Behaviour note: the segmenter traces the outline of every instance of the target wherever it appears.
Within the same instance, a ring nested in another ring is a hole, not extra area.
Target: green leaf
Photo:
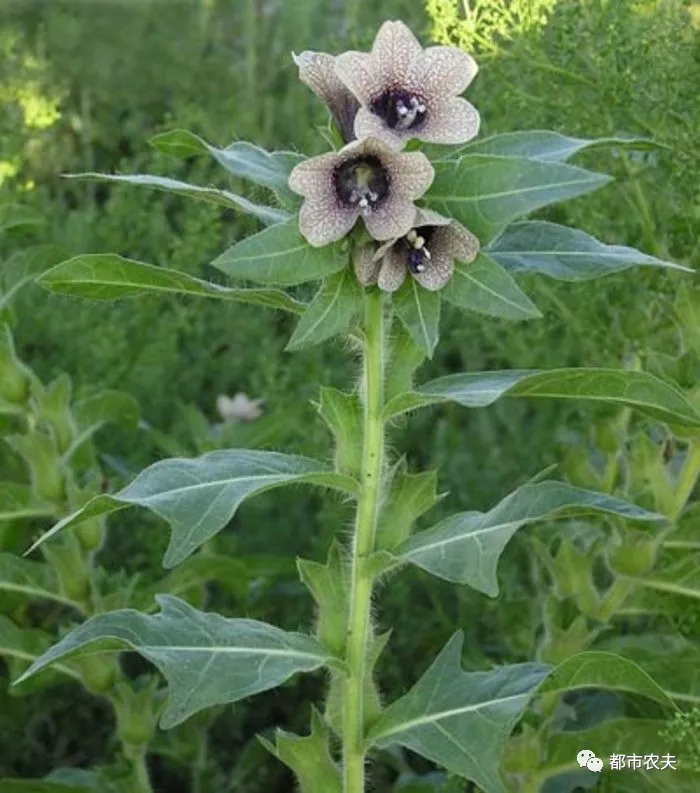
[[[318,344],[335,335],[348,332],[362,311],[362,291],[353,272],[349,268],[345,269],[328,277],[321,286],[318,292],[301,317],[287,346],[286,350],[296,350]]]
[[[15,779],[5,778],[0,780],[0,793],[94,793],[95,789],[79,786],[69,785],[33,779]]]
[[[37,629],[20,628],[7,617],[0,615],[0,656],[12,662],[10,665],[11,679],[17,677],[15,685],[20,684],[19,675],[14,673],[18,670],[22,672],[45,652],[50,646],[53,640],[49,634]],[[55,670],[75,679],[79,680],[80,676],[75,670],[64,664],[59,663],[54,666]]]
[[[357,491],[357,482],[350,477],[332,472],[325,464],[305,457],[245,449],[241,450],[218,450],[193,459],[175,458],[160,461],[144,470],[128,485],[116,494],[97,496],[76,512],[60,521],[35,542],[28,553],[62,530],[76,525],[90,518],[116,511],[130,505],[147,507],[169,522],[172,530],[170,542],[163,561],[165,567],[170,568],[182,562],[201,545],[227,525],[244,499],[257,493],[291,483],[304,483],[339,489],[354,495]]]
[[[482,252],[473,263],[460,263],[456,265],[454,275],[442,291],[443,297],[460,308],[507,320],[521,320],[539,318],[542,314],[507,272],[494,259]]]
[[[630,693],[638,694],[657,701],[671,708],[676,708],[673,702],[651,676],[633,661],[610,652],[588,651],[573,655],[555,667],[539,690],[540,695],[557,692],[588,688],[610,689]]]
[[[115,423],[127,429],[137,428],[140,417],[140,410],[138,402],[132,395],[121,391],[108,389],[93,394],[74,403],[73,412],[78,426],[83,430],[109,423]]]
[[[400,290],[393,295],[393,305],[396,313],[414,342],[424,354],[431,358],[439,338],[440,300],[439,292],[429,291],[420,286],[413,278],[407,278]]]
[[[459,631],[453,636],[427,671],[406,695],[391,705],[369,731],[368,742],[378,748],[401,745],[457,774],[472,780],[488,793],[507,793],[498,771],[505,744],[512,729],[525,709],[532,693],[547,675],[550,667],[535,662],[501,667],[488,672],[465,673],[460,666],[464,635]]]
[[[520,527],[542,520],[563,518],[584,514],[610,514],[627,519],[664,522],[665,518],[608,495],[578,488],[560,482],[548,481],[525,485],[511,493],[487,513],[465,512],[454,515],[442,521],[432,528],[413,536],[395,551],[396,558],[418,566],[437,576],[456,583],[466,584],[491,597],[498,595],[497,565],[507,543]]]
[[[38,283],[53,292],[101,300],[136,297],[157,293],[170,293],[200,296],[264,306],[300,314],[305,306],[282,291],[269,289],[240,289],[227,287],[205,281],[175,270],[147,264],[112,254],[83,254],[56,265],[37,279]]]
[[[333,541],[325,564],[303,559],[297,559],[297,566],[301,580],[311,593],[319,608],[319,620],[317,628],[317,639],[336,656],[342,657],[345,651],[346,639],[346,619],[348,611],[348,593],[349,589],[348,568],[342,547],[337,541]]]
[[[678,635],[647,632],[643,635],[612,635],[602,640],[599,649],[622,655],[640,665],[659,685],[670,699],[700,707],[700,678],[698,674],[698,645]]]
[[[675,301],[673,309],[681,327],[683,339],[696,356],[700,359],[700,290],[694,287],[692,281],[678,284]]]
[[[292,769],[299,783],[301,793],[343,793],[342,773],[332,757],[329,746],[330,740],[330,731],[319,712],[312,706],[311,727],[311,735],[303,737],[278,729],[275,734],[275,745],[263,739],[258,738],[268,750],[282,762]]]
[[[386,418],[423,406],[452,401],[466,407],[482,407],[490,405],[503,396],[575,399],[633,407],[661,421],[695,427],[700,426],[700,415],[677,387],[648,373],[633,371],[598,368],[544,370],[509,370],[448,375],[429,382],[416,388],[414,392],[394,398],[385,408]]]
[[[186,157],[199,153],[206,153],[211,156],[231,174],[289,196],[298,201],[298,197],[291,193],[287,185],[289,174],[294,166],[306,158],[302,155],[287,151],[270,153],[259,147],[246,142],[235,142],[222,150],[207,143],[201,138],[186,130],[177,129],[154,136],[149,142],[158,150],[177,156]]]
[[[11,482],[0,482],[0,522],[17,519],[41,517],[53,517],[56,512],[56,506],[38,499],[30,486]]]
[[[256,204],[243,197],[226,190],[199,186],[164,177],[146,174],[120,175],[112,175],[96,173],[82,173],[65,175],[69,178],[87,179],[93,181],[102,181],[124,183],[140,186],[150,187],[159,190],[221,206],[254,216],[267,226],[283,222],[289,219],[289,213],[277,208]]]
[[[700,570],[696,555],[688,554],[674,562],[655,567],[651,572],[642,577],[633,579],[639,586],[657,592],[700,600]]]
[[[42,225],[46,223],[45,217],[35,209],[19,204],[4,204],[0,206],[0,232],[3,232],[15,229],[31,227]]]
[[[320,387],[320,401],[316,406],[319,415],[326,423],[333,434],[335,441],[335,469],[340,472],[359,476],[362,466],[362,435],[363,409],[359,396],[355,393],[350,394],[330,387]]]
[[[59,602],[69,606],[78,607],[76,603],[62,594],[56,573],[48,564],[27,560],[10,553],[0,553],[0,592],[4,591],[21,595],[34,599],[48,599]]]
[[[437,494],[437,472],[433,471],[411,474],[407,472],[405,458],[402,458],[396,465],[392,474],[388,496],[382,505],[378,525],[376,544],[376,550],[392,550],[407,539],[416,520],[440,501],[443,497]]]
[[[402,322],[400,320],[394,322],[391,330],[384,388],[387,401],[398,395],[411,390],[413,386],[415,372],[424,361],[426,357],[424,351],[415,343]]]
[[[605,720],[586,730],[574,730],[550,731],[546,737],[546,758],[528,752],[532,761],[527,768],[517,767],[507,761],[506,768],[515,773],[528,771],[528,788],[534,790],[548,790],[577,791],[577,784],[583,788],[586,777],[593,778],[592,788],[596,787],[609,774],[615,778],[613,791],[620,793],[627,789],[619,785],[627,772],[633,782],[629,793],[662,792],[655,782],[649,787],[644,783],[649,779],[641,768],[629,772],[609,769],[609,760],[612,754],[632,755],[665,754],[660,749],[659,733],[664,723],[659,719],[614,718]],[[605,769],[599,775],[578,767],[577,754],[583,748],[589,749],[605,762]],[[567,772],[577,774],[574,784],[560,788],[544,784],[546,780]],[[694,791],[698,788],[671,787],[672,793],[680,793],[685,790]],[[652,769],[650,776],[660,780],[666,776]],[[679,771],[668,771],[672,779],[679,780]],[[545,735],[530,737],[533,742],[543,739]]]
[[[472,154],[461,157],[458,161],[435,162],[435,178],[431,188],[424,200],[430,208],[459,221],[477,236],[483,246],[512,220],[554,203],[586,194],[610,182],[611,177],[564,164],[519,157],[504,157]]]
[[[365,654],[364,669],[363,703],[362,708],[363,721],[365,726],[376,722],[382,712],[382,698],[375,680],[374,671],[379,658],[384,651],[391,635],[391,630],[382,634],[372,636],[368,641]],[[325,719],[337,734],[342,734],[344,709],[346,673],[331,670],[330,681],[327,689]]]
[[[251,574],[245,560],[217,554],[201,553],[188,558],[163,578],[136,592],[128,603],[143,611],[152,611],[158,594],[181,596],[201,587],[208,582],[217,582],[224,590],[243,602],[247,597]]]
[[[608,245],[579,230],[543,221],[528,221],[511,224],[487,247],[488,254],[510,272],[535,272],[560,280],[571,282],[589,280],[625,270],[635,266],[650,266],[689,272],[694,270],[678,264],[662,260],[625,246]]]
[[[569,137],[556,132],[544,130],[527,130],[500,134],[474,141],[450,153],[449,159],[453,159],[456,155],[475,154],[524,157],[548,161],[565,162],[584,149],[606,147],[630,147],[640,149],[658,148],[662,146],[649,139],[634,137],[606,137],[595,139],[584,139]]]
[[[129,649],[137,652],[156,666],[169,681],[168,701],[159,724],[165,729],[175,726],[206,707],[234,702],[277,686],[298,672],[315,670],[331,662],[329,654],[311,637],[284,631],[274,626],[254,620],[225,618],[217,614],[200,612],[173,596],[162,595],[157,598],[161,611],[155,615],[145,615],[133,610],[121,610],[96,616],[79,626],[34,662],[18,683],[63,658]]]
[[[213,261],[212,265],[234,278],[246,279],[268,284],[293,285],[327,277],[347,266],[347,256],[342,256],[339,243],[315,249],[299,234],[297,218],[274,226],[238,242]]]
[[[81,791],[90,791],[94,793],[126,793],[118,783],[114,787],[108,777],[109,771],[105,770],[106,772],[104,777],[101,776],[99,770],[96,771],[74,767],[62,767],[52,771],[44,780],[53,784],[74,785],[81,788]]]

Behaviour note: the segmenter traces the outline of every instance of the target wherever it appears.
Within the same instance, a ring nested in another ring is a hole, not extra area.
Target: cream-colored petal
[[[478,70],[477,64],[471,56],[457,48],[444,46],[438,46],[429,48],[420,54],[411,64],[406,83],[416,88],[430,103],[436,103],[462,93],[474,78]]]
[[[461,224],[454,220],[447,226],[437,228],[433,235],[431,251],[434,247],[454,259],[468,263],[475,259],[479,251],[480,245],[479,240]]]
[[[329,153],[305,160],[297,165],[291,172],[288,180],[288,184],[291,190],[303,196],[313,196],[319,194],[326,194],[332,187],[332,175],[334,167],[339,161],[339,153]]]
[[[335,57],[326,53],[310,51],[305,51],[299,54],[293,53],[292,57],[299,70],[299,78],[325,103],[334,92],[347,90],[335,73]]]
[[[407,267],[405,257],[402,252],[392,247],[386,254],[382,261],[380,271],[379,269],[378,284],[379,288],[387,292],[395,292],[400,288],[405,280],[407,273]]]
[[[384,160],[392,178],[391,188],[392,194],[402,198],[414,200],[423,196],[433,182],[434,176],[434,169],[427,157],[421,152],[404,152],[398,153],[384,154]]]
[[[468,102],[462,98],[456,97],[429,108],[425,124],[419,131],[418,135],[422,141],[445,144],[458,144],[465,143],[474,138],[478,134],[480,123],[480,117],[478,111]]]
[[[360,246],[356,247],[353,258],[353,264],[355,273],[360,284],[367,286],[377,283],[377,280],[381,262],[375,259],[375,246],[370,244],[365,244]]]
[[[365,107],[361,107],[356,114],[354,122],[354,132],[358,139],[362,139],[370,137],[381,140],[393,149],[400,150],[404,147],[406,142],[411,136],[401,132],[390,129],[381,117],[377,116]]]
[[[416,228],[424,226],[447,226],[454,222],[452,219],[445,217],[434,211],[424,207],[418,207],[415,222],[415,226]]]
[[[375,253],[373,259],[376,262],[380,261],[385,255],[390,248],[398,241],[395,237],[384,242],[377,248]]]
[[[367,229],[372,237],[380,242],[404,236],[413,226],[416,213],[416,209],[412,202],[398,195],[392,190],[382,204],[363,217]]]
[[[346,140],[351,140],[354,134],[353,129],[354,119],[360,104],[354,96],[339,78],[336,72],[336,57],[325,53],[306,51],[298,55],[293,54],[293,58],[299,69],[300,78],[327,106],[336,119]]]
[[[423,51],[421,45],[407,26],[402,21],[386,21],[381,27],[376,36],[373,44],[372,53],[376,65],[386,82],[403,82],[409,72],[413,60],[420,56]]]
[[[426,269],[419,273],[410,273],[413,277],[421,286],[430,291],[436,291],[444,287],[453,275],[454,269],[454,262],[451,256],[442,250],[437,250],[433,244],[430,248],[432,257],[426,264]]]
[[[386,86],[384,76],[378,68],[372,55],[354,51],[349,51],[336,56],[335,70],[337,75],[347,88],[352,92],[362,105],[368,105],[383,92]]]
[[[338,207],[336,200],[306,198],[302,206],[299,215],[299,231],[312,247],[322,247],[344,237],[353,227],[359,215],[359,210],[355,208],[350,209]]]

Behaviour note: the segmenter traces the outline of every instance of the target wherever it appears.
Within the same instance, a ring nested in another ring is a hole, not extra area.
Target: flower
[[[471,104],[459,97],[476,75],[478,68],[473,58],[458,48],[442,46],[430,47],[424,50],[409,29],[401,21],[383,23],[376,36],[371,53],[347,52],[336,57],[335,69],[339,78],[362,104],[354,120],[354,131],[358,138],[373,136],[382,138],[396,148],[402,148],[408,139],[417,138],[427,142],[450,144],[465,143],[477,135],[480,122],[479,114]]]
[[[413,201],[422,196],[430,186],[434,177],[434,170],[428,159],[420,152],[396,152],[380,140],[369,138],[352,142],[339,151],[326,154],[304,161],[293,169],[289,178],[289,189],[305,197],[299,216],[299,228],[301,233],[313,247],[320,247],[340,239],[348,233],[361,215],[370,236],[382,241],[404,236],[413,226],[416,216],[416,208]]]
[[[426,209],[419,209],[414,226],[408,233],[398,240],[392,240],[377,248],[369,244],[361,246],[355,251],[354,262],[355,272],[361,284],[368,285],[376,283],[384,291],[393,292],[399,289],[405,280],[408,271],[420,285],[431,291],[436,291],[444,287],[454,273],[454,259],[469,263],[475,259],[479,250],[479,240],[459,223]]]
[[[261,406],[265,399],[257,399],[251,400],[245,393],[239,392],[232,398],[226,395],[219,395],[216,402],[217,409],[222,418],[226,421],[252,421],[259,418],[262,414]]]
[[[292,57],[299,68],[300,79],[325,103],[338,123],[345,141],[349,142],[355,139],[354,122],[359,106],[357,99],[340,80],[336,73],[336,58],[326,53],[306,51],[298,55],[293,53]]]

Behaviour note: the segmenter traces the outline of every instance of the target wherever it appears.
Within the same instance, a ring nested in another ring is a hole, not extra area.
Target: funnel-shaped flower
[[[289,176],[289,188],[306,198],[299,213],[299,230],[312,246],[320,247],[340,239],[348,233],[361,215],[370,235],[381,242],[406,235],[413,225],[416,217],[416,208],[413,202],[425,193],[434,179],[434,170],[427,158],[421,152],[403,153],[394,151],[380,140],[369,138],[348,144],[341,150],[306,160],[295,167]]]
[[[472,57],[457,48],[440,46],[424,49],[403,22],[384,22],[376,36],[371,53],[347,52],[336,57],[336,74],[362,104],[355,118],[354,129],[358,138],[369,136],[381,137],[397,148],[402,148],[408,139],[417,138],[427,142],[450,144],[463,144],[477,135],[480,121],[479,114],[473,106],[459,96],[467,87],[477,73],[477,66]]]
[[[294,61],[298,67],[300,79],[323,101],[331,112],[339,126],[345,141],[349,142],[355,139],[354,122],[359,106],[357,99],[340,80],[336,73],[336,58],[330,54],[318,52],[305,51],[298,55],[293,54]]]
[[[226,395],[220,395],[217,397],[216,406],[219,413],[225,421],[252,421],[259,418],[263,413],[261,407],[265,399],[250,399],[246,393],[239,392],[232,398]]]
[[[365,285],[376,283],[383,291],[392,292],[401,288],[408,272],[422,286],[431,291],[436,291],[444,287],[453,275],[455,260],[470,262],[476,258],[479,248],[479,243],[476,237],[459,223],[425,209],[419,209],[414,227],[401,239],[390,241],[376,249],[367,244],[357,249],[354,259],[355,271],[359,281]]]

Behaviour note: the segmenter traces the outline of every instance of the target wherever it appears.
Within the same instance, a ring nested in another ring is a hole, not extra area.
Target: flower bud
[[[635,577],[643,575],[652,568],[656,560],[658,545],[657,539],[640,532],[629,536],[609,554],[608,562],[612,571],[622,575]]]
[[[12,338],[7,327],[0,334],[0,398],[15,405],[23,405],[28,398],[30,389],[30,379],[28,370],[16,356]]]
[[[97,550],[102,546],[105,536],[105,529],[103,520],[98,518],[89,520],[79,524],[75,527],[75,531],[82,548],[89,553]]]
[[[116,658],[108,656],[96,655],[88,655],[75,660],[75,663],[79,666],[82,682],[90,693],[98,695],[106,692],[112,687],[117,676],[118,668]]]
[[[64,531],[62,543],[48,543],[44,545],[44,553],[50,565],[56,570],[63,593],[72,600],[82,602],[89,598],[91,581],[89,568],[80,543],[74,532]]]

